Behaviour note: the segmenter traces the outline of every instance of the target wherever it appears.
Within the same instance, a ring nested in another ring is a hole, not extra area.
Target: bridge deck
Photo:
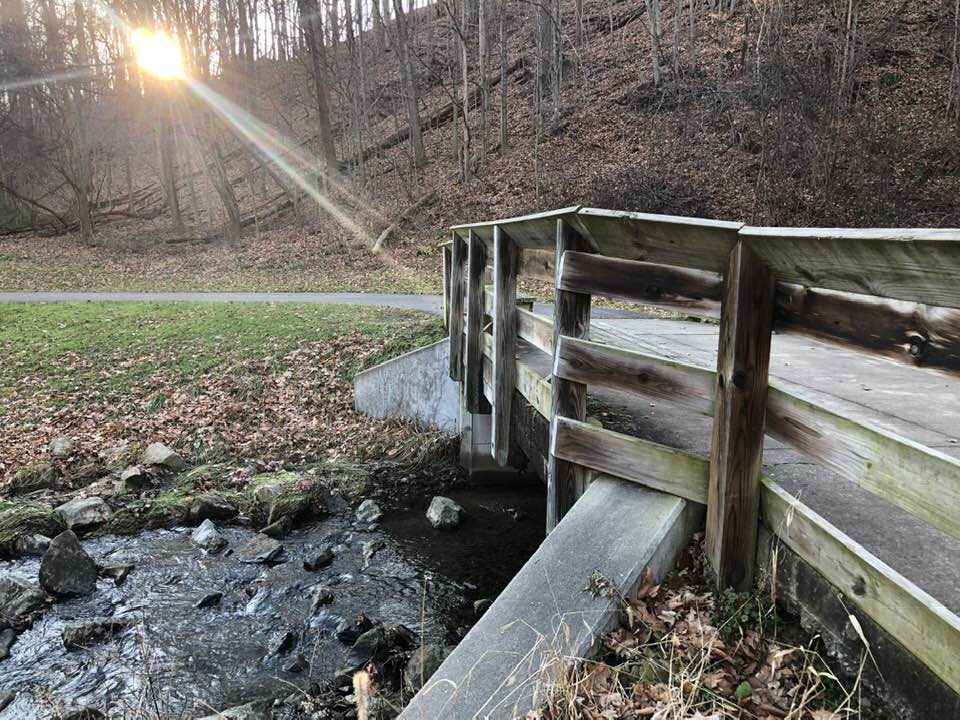
[[[810,399],[855,420],[866,421],[960,459],[960,378],[944,372],[913,367],[799,335],[785,334],[773,337],[770,373],[772,380]],[[960,541],[919,520],[808,459],[769,436],[764,445],[764,472],[783,485],[791,494],[800,494],[802,501],[955,612],[960,612]],[[641,398],[591,389],[589,412],[598,414],[604,426],[708,457],[711,434],[711,419],[664,402],[653,403]],[[716,363],[718,325],[656,318],[615,318],[610,311],[596,313],[591,325],[591,339],[713,369]],[[551,357],[522,341],[517,357],[544,377],[549,375]],[[549,314],[549,306],[537,306],[536,311]]]

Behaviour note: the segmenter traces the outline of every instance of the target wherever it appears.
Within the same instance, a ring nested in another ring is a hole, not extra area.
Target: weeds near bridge
[[[635,594],[622,600],[622,625],[604,637],[601,658],[589,661],[565,658],[559,671],[556,662],[543,669],[542,681],[548,688],[546,702],[526,715],[527,720],[631,720],[650,717],[659,720],[720,720],[724,718],[782,718],[790,720],[838,720],[864,716],[859,675],[845,686],[818,651],[819,637],[802,637],[794,625],[778,613],[772,592],[774,585],[764,577],[752,593],[714,593],[709,589],[699,546],[696,542],[683,557],[677,571],[659,585],[648,570]],[[594,574],[587,589],[605,586]]]

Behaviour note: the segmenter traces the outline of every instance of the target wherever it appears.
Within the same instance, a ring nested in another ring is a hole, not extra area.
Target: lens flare
[[[138,64],[147,72],[162,79],[176,79],[184,77],[184,72],[182,55],[176,42],[170,35],[163,31],[153,31],[141,28],[134,31],[131,35],[131,41]]]

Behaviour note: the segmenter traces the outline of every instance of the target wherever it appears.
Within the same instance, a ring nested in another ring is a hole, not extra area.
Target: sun
[[[172,79],[184,77],[183,61],[180,49],[174,39],[164,31],[153,31],[141,28],[134,31],[131,36],[131,41],[135,54],[137,62],[143,69],[153,75],[162,79]]]

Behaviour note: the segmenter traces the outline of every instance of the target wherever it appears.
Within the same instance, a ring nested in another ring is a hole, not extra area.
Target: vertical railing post
[[[451,252],[450,293],[450,315],[448,324],[449,332],[450,358],[450,378],[456,381],[463,380],[464,310],[464,268],[466,256],[464,240],[454,231]]]
[[[510,446],[510,431],[511,409],[516,380],[517,313],[516,300],[517,267],[519,255],[517,245],[500,227],[495,226],[493,238],[493,283],[494,289],[493,332],[494,346],[493,369],[494,374],[493,391],[492,454],[497,463],[502,466],[507,464]]]
[[[587,244],[572,227],[561,219],[557,221],[556,234],[554,331],[554,349],[559,346],[558,338],[562,335],[584,339],[589,336],[591,295],[559,290],[563,255],[566,251],[589,251]],[[548,464],[547,512],[547,533],[552,530],[584,490],[585,481],[583,469],[556,457],[550,452]],[[583,421],[586,417],[586,385],[561,379],[554,376],[551,380],[551,446],[557,415]]]
[[[742,242],[738,242],[729,256],[721,313],[716,381],[717,385],[712,438],[706,533],[706,548],[720,589],[748,590],[752,585],[757,541],[759,502],[759,475],[761,470],[770,347],[774,304],[774,278],[760,259]]]
[[[444,326],[449,328],[450,306],[450,284],[451,262],[451,247],[444,246],[441,248],[442,262],[442,288],[443,292],[442,305],[442,314]]]
[[[490,410],[486,405],[483,390],[483,321],[485,313],[484,290],[484,276],[487,254],[483,241],[471,230],[468,235],[467,248],[467,283],[466,342],[464,389],[466,408],[471,413],[486,413]]]

